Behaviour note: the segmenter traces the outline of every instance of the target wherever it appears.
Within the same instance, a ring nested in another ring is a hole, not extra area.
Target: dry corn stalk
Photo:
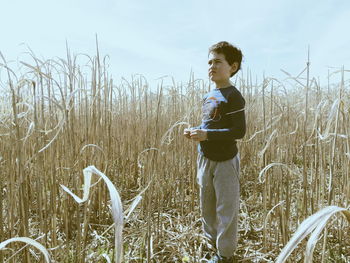
[[[284,262],[301,241],[309,234],[312,233],[308,241],[305,252],[305,257],[304,262],[307,263],[312,262],[312,258],[313,252],[319,236],[322,231],[326,225],[329,218],[337,212],[341,212],[347,219],[350,224],[350,213],[347,209],[336,206],[329,206],[324,208],[316,213],[312,215],[302,222],[293,236],[287,244],[282,250],[275,263],[280,263]]]
[[[4,241],[0,243],[0,250],[5,248],[7,245],[8,244],[12,242],[23,242],[33,246],[37,248],[44,255],[45,261],[49,263],[51,262],[49,254],[45,247],[38,242],[32,239],[25,237],[16,237]]]
[[[100,176],[105,182],[108,188],[111,200],[112,206],[112,214],[114,222],[115,230],[115,257],[117,263],[121,263],[123,258],[122,234],[123,224],[123,213],[121,200],[118,192],[113,184],[107,176],[101,172],[94,166],[89,166],[83,170],[84,178],[84,191],[82,199],[77,196],[73,193],[66,187],[62,185],[61,186],[64,190],[74,198],[77,203],[82,203],[88,200],[91,186],[91,178],[93,173]]]

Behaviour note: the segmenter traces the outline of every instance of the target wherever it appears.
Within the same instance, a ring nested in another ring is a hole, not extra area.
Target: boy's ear
[[[236,72],[238,69],[238,62],[235,62],[231,65],[231,69],[232,73]]]

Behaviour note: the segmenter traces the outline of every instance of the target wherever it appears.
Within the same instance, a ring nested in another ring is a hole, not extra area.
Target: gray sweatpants
[[[197,161],[197,178],[200,190],[200,204],[204,233],[216,247],[219,255],[225,257],[232,257],[237,246],[239,199],[240,194],[239,173],[239,153],[232,159],[226,161],[220,162],[210,160],[200,154],[199,153]]]

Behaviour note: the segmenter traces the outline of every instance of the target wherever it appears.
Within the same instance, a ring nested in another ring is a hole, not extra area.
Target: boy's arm
[[[246,130],[245,111],[244,113],[245,102],[242,96],[235,96],[234,100],[233,98],[234,103],[231,102],[231,106],[229,111],[226,115],[228,123],[228,127],[221,129],[207,129],[207,140],[211,141],[216,140],[230,140],[234,139],[234,140],[243,138],[245,134]]]

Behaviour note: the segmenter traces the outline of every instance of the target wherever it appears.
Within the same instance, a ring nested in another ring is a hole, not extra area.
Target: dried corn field
[[[113,216],[108,188],[97,176],[93,176],[89,200],[78,204],[60,185],[66,186],[79,196],[83,196],[83,169],[92,164],[113,182],[120,195],[124,211],[123,248],[124,262],[199,262],[211,252],[202,234],[197,197],[196,170],[196,144],[182,137],[183,128],[199,124],[201,117],[201,97],[210,88],[207,82],[191,77],[187,84],[164,84],[161,79],[157,87],[150,87],[142,75],[117,83],[113,80],[105,58],[70,55],[68,51],[66,59],[40,60],[33,55],[30,63],[7,63],[3,57],[0,68],[0,242],[16,237],[27,237],[35,240],[47,249],[52,262],[115,262]],[[348,208],[350,196],[350,82],[346,77],[347,71],[342,69],[329,76],[330,84],[321,87],[319,81],[309,76],[308,65],[300,76],[294,77],[287,74],[284,80],[266,78],[259,84],[249,74],[243,73],[233,80],[246,99],[247,134],[239,143],[241,155],[241,195],[239,243],[237,252],[243,262],[273,262],[290,239],[302,221],[322,208],[331,205]],[[343,216],[333,216],[318,242],[313,256],[314,262],[350,262],[349,224]],[[16,241],[0,251],[0,262],[44,262],[44,256],[35,248]],[[307,241],[302,241],[289,257],[290,262],[302,262]]]

